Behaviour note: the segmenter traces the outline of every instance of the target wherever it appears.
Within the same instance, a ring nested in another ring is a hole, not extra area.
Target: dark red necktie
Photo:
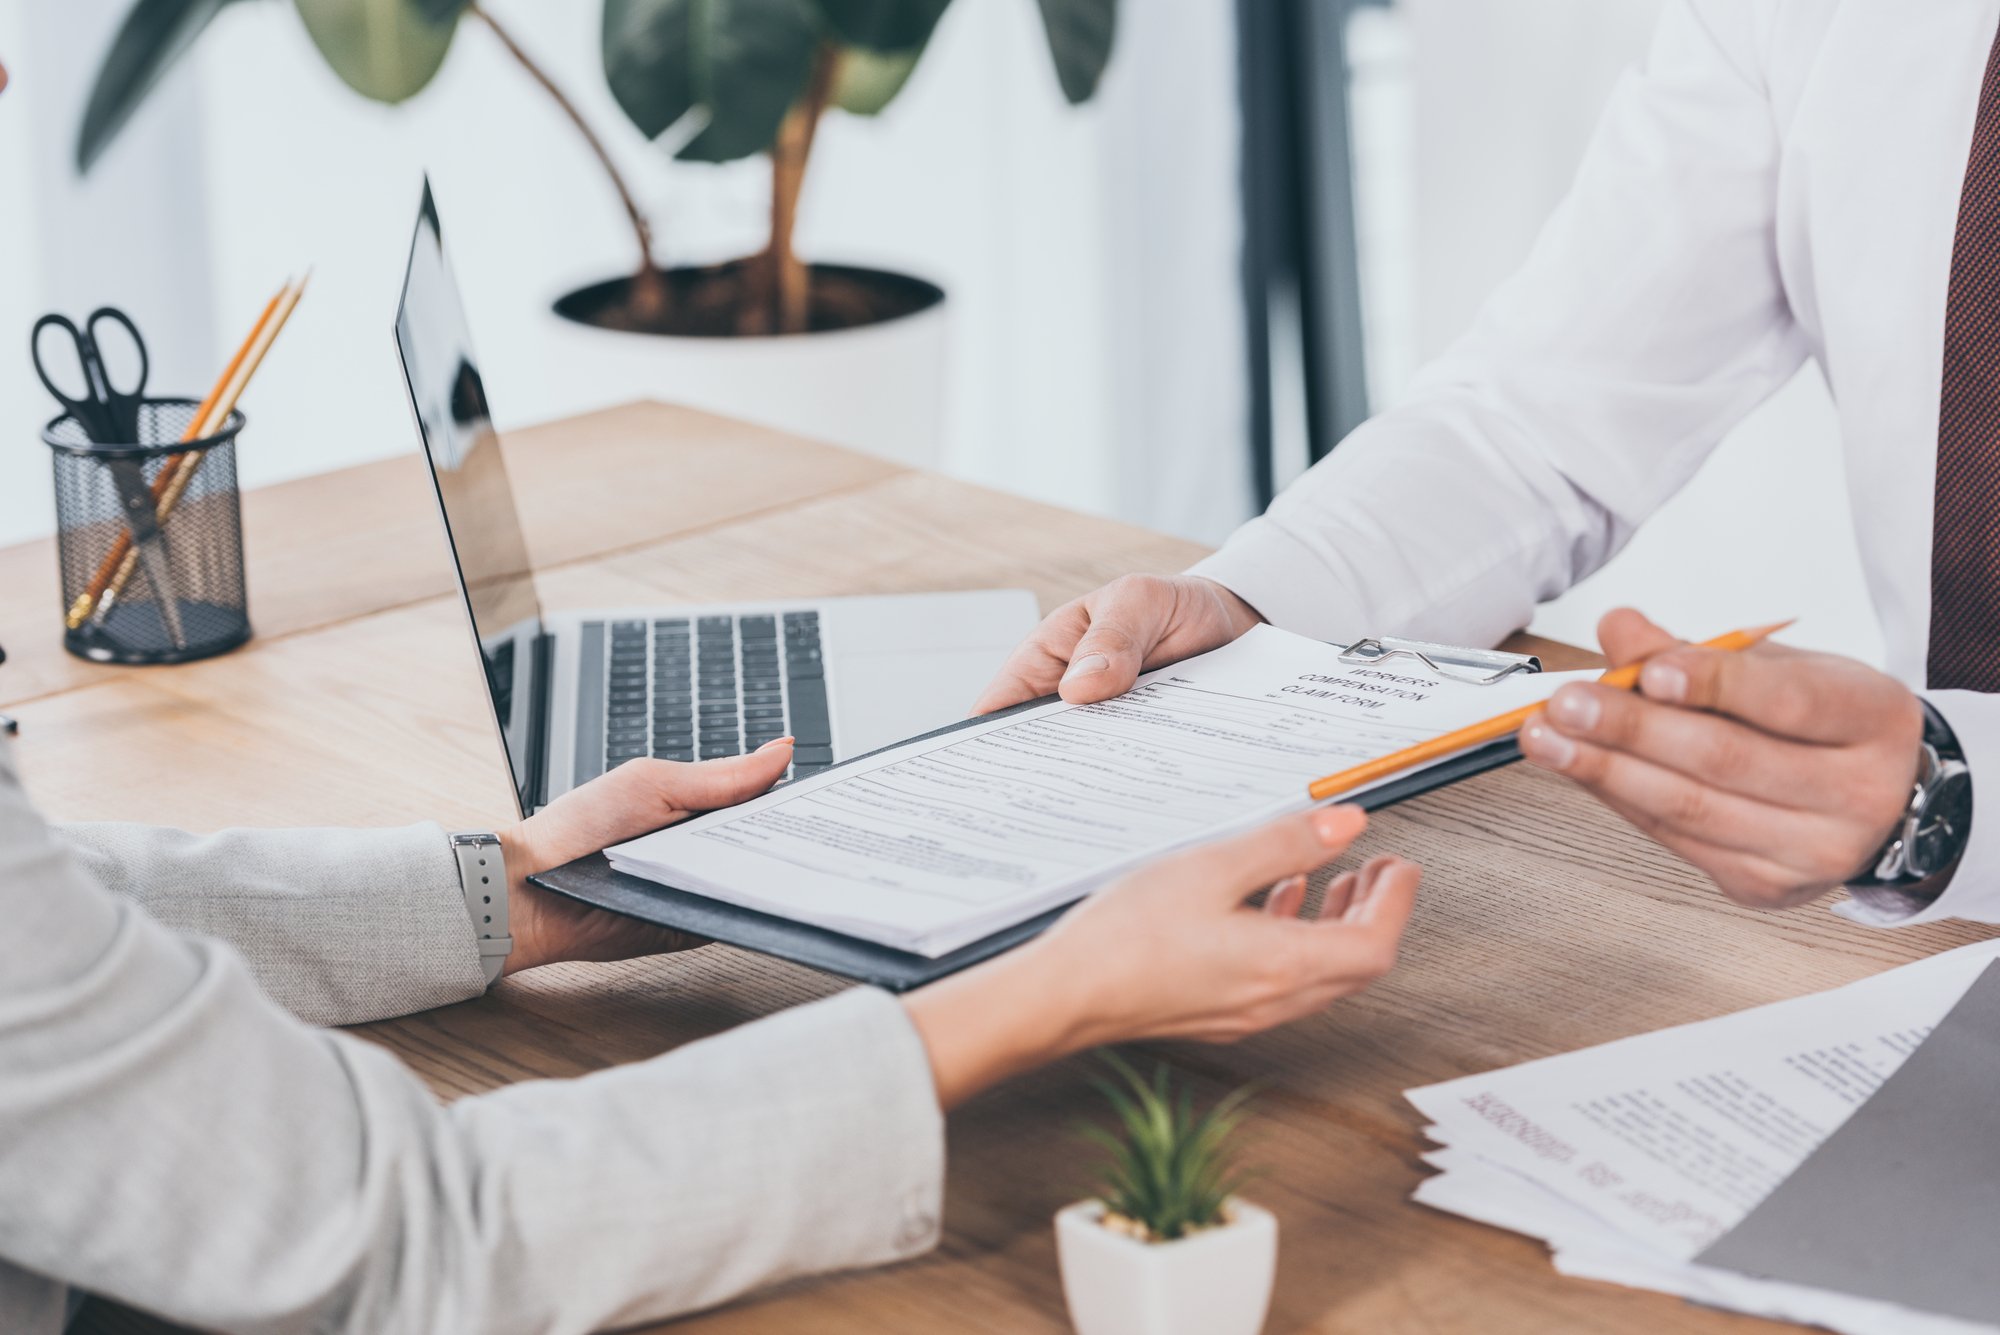
[[[1985,74],[1956,230],[1949,287],[1936,472],[1928,681],[1933,688],[2000,692],[2000,38],[1996,40]]]

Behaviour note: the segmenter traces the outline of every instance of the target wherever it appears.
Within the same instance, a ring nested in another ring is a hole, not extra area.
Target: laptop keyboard
[[[797,740],[791,777],[803,777],[829,767],[833,757],[818,612],[615,621],[608,624],[604,705],[604,769],[641,756],[686,761],[736,756],[789,733]]]

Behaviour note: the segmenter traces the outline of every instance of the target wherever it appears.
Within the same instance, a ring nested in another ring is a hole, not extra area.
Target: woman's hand
[[[1333,807],[1288,817],[1248,834],[1174,856],[1127,876],[1072,911],[1044,936],[1015,952],[913,993],[906,1004],[929,1052],[940,1103],[949,1108],[999,1080],[1062,1056],[1102,1044],[1152,1038],[1188,1038],[1225,1043],[1316,1012],[1382,976],[1392,967],[1421,876],[1417,866],[1388,856],[1333,881],[1318,919],[1300,919],[1307,874],[1345,849],[1365,829],[1366,816],[1354,807]],[[1245,900],[1266,887],[1273,891],[1262,910],[1247,906]]]
[[[692,813],[734,805],[762,793],[781,777],[792,759],[792,739],[783,737],[748,755],[693,764],[649,759],[634,760],[562,796],[532,816],[498,832],[510,883],[510,929],[516,944],[506,963],[507,974],[562,961],[611,961],[690,948],[705,944],[697,938],[578,903],[527,884],[526,877],[674,823]]]

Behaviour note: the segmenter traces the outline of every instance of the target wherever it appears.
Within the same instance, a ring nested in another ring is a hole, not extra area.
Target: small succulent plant
[[[1183,1085],[1176,1091],[1169,1067],[1160,1063],[1149,1082],[1116,1054],[1105,1054],[1114,1077],[1095,1081],[1116,1113],[1117,1131],[1086,1124],[1082,1133],[1108,1153],[1097,1188],[1106,1210],[1105,1227],[1145,1242],[1167,1242],[1229,1222],[1228,1203],[1251,1175],[1241,1168],[1233,1141],[1254,1090],[1248,1086],[1228,1094],[1197,1116],[1191,1090]]]

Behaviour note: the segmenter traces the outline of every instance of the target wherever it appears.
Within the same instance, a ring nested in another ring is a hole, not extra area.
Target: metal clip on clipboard
[[[1394,637],[1369,637],[1351,643],[1340,653],[1340,661],[1349,664],[1378,664],[1401,657],[1415,658],[1440,676],[1474,685],[1492,685],[1515,674],[1540,672],[1544,669],[1538,657],[1495,650],[1483,650]]]

